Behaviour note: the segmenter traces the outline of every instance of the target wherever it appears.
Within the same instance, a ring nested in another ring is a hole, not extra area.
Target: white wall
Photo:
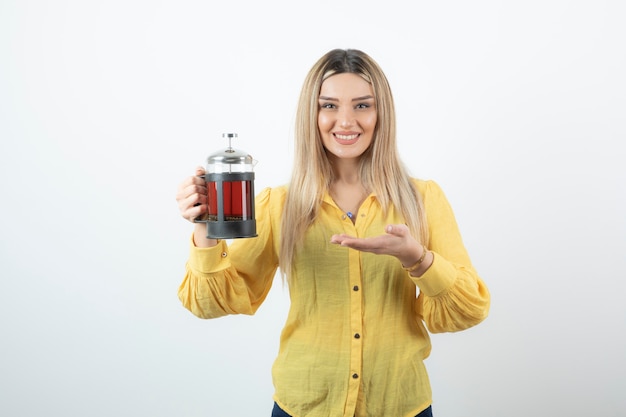
[[[386,71],[396,96],[401,150],[414,175],[438,181],[453,205],[473,261],[492,292],[492,314],[483,324],[466,332],[433,336],[434,352],[426,362],[432,376],[436,417],[494,416],[620,416],[626,414],[625,375],[626,209],[624,155],[626,102],[625,5],[619,1],[466,1],[429,2],[371,1],[261,2],[147,1],[3,1],[0,5],[0,234],[0,416],[269,416],[272,400],[270,370],[287,307],[287,294],[278,281],[257,316],[202,321],[183,309],[175,294],[183,275],[191,226],[179,216],[174,198],[176,187],[208,154],[223,146],[221,132],[237,131],[240,145],[258,160],[256,188],[285,183],[290,167],[292,126],[297,96],[305,73],[319,56],[334,47],[357,47],[371,54]]]

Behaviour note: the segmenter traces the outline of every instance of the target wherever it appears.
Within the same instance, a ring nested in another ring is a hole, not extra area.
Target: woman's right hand
[[[201,166],[196,169],[195,175],[187,178],[179,185],[176,195],[180,213],[184,218],[195,225],[193,236],[194,244],[198,247],[211,247],[217,245],[218,240],[214,239],[210,239],[206,237],[207,229],[205,223],[195,222],[195,219],[204,217],[208,212],[208,199],[206,183],[204,179],[205,171]]]
[[[176,195],[176,199],[178,203],[180,214],[187,220],[194,223],[194,219],[201,217],[208,212],[208,200],[206,183],[203,177],[205,170],[198,166],[194,176],[187,177],[179,186]]]

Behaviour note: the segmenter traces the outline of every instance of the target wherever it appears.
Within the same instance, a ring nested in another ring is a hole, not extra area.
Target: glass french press
[[[257,236],[254,208],[254,173],[253,169],[256,162],[250,155],[245,152],[232,148],[232,139],[237,137],[237,133],[225,133],[221,136],[228,139],[229,147],[208,156],[206,162],[206,171],[204,177],[207,186],[208,202],[208,214],[203,218],[194,221],[207,224],[207,238],[218,239],[247,238]]]

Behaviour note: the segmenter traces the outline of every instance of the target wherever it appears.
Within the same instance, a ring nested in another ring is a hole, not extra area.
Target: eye
[[[372,106],[368,103],[360,103],[356,105],[357,110],[358,109],[366,109],[371,107]]]
[[[334,109],[336,108],[335,104],[328,102],[326,103],[322,103],[320,106],[321,109]]]

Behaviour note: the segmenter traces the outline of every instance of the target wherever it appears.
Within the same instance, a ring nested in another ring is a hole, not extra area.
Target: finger
[[[181,210],[182,217],[191,222],[194,222],[196,219],[200,218],[208,212],[208,206],[205,204],[197,204],[189,207],[184,210]]]
[[[207,197],[201,194],[195,194],[178,200],[178,206],[180,214],[186,219],[192,219],[208,211],[208,207],[207,203],[208,201]]]
[[[407,225],[402,224],[390,224],[385,228],[386,233],[391,234],[395,236],[401,237],[405,237],[409,234],[409,230]]]
[[[202,180],[198,181],[198,178],[192,177],[189,178],[180,185],[177,191],[176,198],[179,202],[197,194],[205,196],[207,195],[207,190],[205,182]]]
[[[358,238],[346,236],[342,236],[338,242],[341,246],[346,247],[357,250],[375,253],[385,253],[384,242],[379,239],[373,238]]]
[[[200,177],[191,176],[193,177],[188,177],[179,184],[176,191],[177,199],[182,197],[186,197],[189,193],[189,186],[206,186],[205,182]]]
[[[330,242],[333,243],[337,244],[341,244],[344,240],[351,238],[351,236],[344,234],[336,234],[332,236],[331,237]]]
[[[208,202],[208,198],[206,194],[198,193],[194,193],[178,200],[179,210],[182,213],[186,212],[190,209],[194,207],[203,205],[206,206]]]

